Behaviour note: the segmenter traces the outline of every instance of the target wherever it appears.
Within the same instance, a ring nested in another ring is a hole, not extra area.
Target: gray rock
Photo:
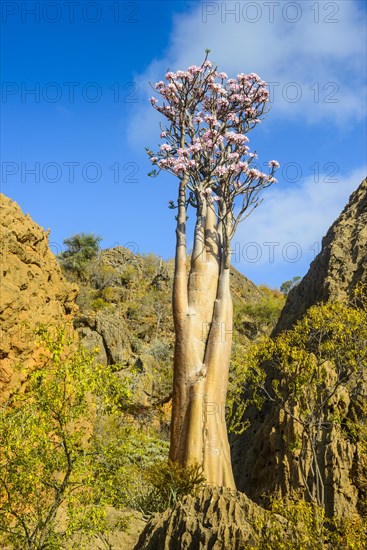
[[[282,330],[290,328],[296,321],[302,317],[309,307],[317,303],[332,300],[346,301],[352,297],[354,288],[358,282],[367,282],[367,179],[365,179],[351,196],[348,203],[341,214],[329,229],[322,241],[322,249],[311,264],[308,272],[299,284],[290,291],[284,307],[273,333],[277,334]]]

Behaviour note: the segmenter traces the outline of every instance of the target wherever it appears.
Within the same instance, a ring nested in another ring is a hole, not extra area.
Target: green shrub
[[[264,295],[258,302],[246,304],[243,307],[243,312],[251,317],[257,325],[259,330],[264,325],[274,327],[284,306],[285,301],[284,296],[280,294],[279,296],[273,295]]]
[[[43,355],[41,363],[29,372],[25,384],[13,389],[11,398],[0,406],[0,544],[15,550],[41,550],[46,548],[59,549],[75,531],[82,532],[89,538],[106,529],[104,489],[93,476],[93,457],[91,436],[92,426],[96,416],[100,414],[113,414],[118,403],[129,401],[130,395],[127,387],[120,383],[109,367],[102,367],[94,364],[94,357],[67,336],[67,329],[62,327],[47,328],[40,326],[37,332],[39,348]],[[56,522],[56,516],[62,505],[67,515],[64,530]],[[88,507],[89,515],[84,514]]]
[[[327,518],[323,508],[314,503],[306,502],[302,500],[294,501],[279,497],[271,500],[270,509],[274,514],[270,521],[270,525],[262,525],[259,521],[255,524],[261,534],[253,550],[329,550],[333,549],[348,550],[364,550],[367,546],[367,523],[358,516],[346,518]],[[285,526],[289,536],[284,537]],[[287,521],[284,525],[283,517]]]
[[[166,342],[162,341],[158,339],[155,339],[150,346],[149,351],[150,354],[158,361],[162,363],[167,361],[167,359],[169,359],[171,355],[171,350],[170,345]]]
[[[121,273],[121,283],[126,286],[132,286],[135,280],[136,281],[138,277],[138,274],[137,270],[133,265],[129,264],[130,265],[126,265]]]
[[[168,442],[164,440],[151,428],[144,426],[130,418],[121,414],[98,417],[94,430],[93,443],[94,460],[93,465],[93,476],[104,489],[104,497],[112,506],[119,507],[124,506],[139,509],[141,497],[146,492],[147,484],[144,475],[145,470],[152,464],[158,461],[162,463],[168,453]]]
[[[297,458],[308,499],[324,506],[325,498],[324,480],[326,464],[320,451],[320,444],[334,427],[342,437],[351,438],[358,446],[361,457],[366,456],[366,436],[365,429],[367,409],[357,405],[364,402],[365,398],[362,381],[365,377],[367,365],[367,309],[353,307],[336,302],[329,303],[311,307],[303,318],[295,324],[292,330],[282,332],[274,340],[269,337],[265,337],[250,349],[244,358],[242,371],[243,389],[251,386],[253,395],[257,395],[259,400],[265,399],[273,402],[294,424],[294,437],[290,447],[297,453]],[[357,476],[356,481],[362,496],[365,492],[364,483],[365,474],[362,470]],[[266,380],[264,364],[273,368],[273,378],[271,382]],[[312,457],[311,466],[307,462],[308,455]],[[295,444],[298,435],[301,446]],[[359,414],[351,415],[356,407]]]
[[[143,475],[148,487],[147,491],[142,496],[140,500],[140,508],[145,514],[149,515],[155,512],[161,512],[172,506],[185,495],[190,494],[194,495],[203,484],[205,480],[201,466],[197,465],[192,465],[185,467],[181,466],[178,462],[173,462],[169,460],[168,462],[158,461],[154,463],[144,471]]]
[[[98,311],[105,308],[109,306],[110,304],[101,297],[98,297],[91,301],[91,308],[96,311]]]

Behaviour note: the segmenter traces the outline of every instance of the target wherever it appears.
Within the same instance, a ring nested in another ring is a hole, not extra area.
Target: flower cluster
[[[236,78],[228,78],[226,73],[217,71],[211,62],[206,59],[201,66],[192,65],[185,71],[167,72],[165,79],[155,84],[155,89],[161,97],[162,103],[152,96],[150,100],[153,107],[168,119],[168,126],[162,129],[160,136],[164,140],[156,154],[149,150],[150,161],[160,170],[166,170],[181,178],[186,174],[191,184],[191,189],[213,200],[220,200],[223,189],[227,189],[226,196],[235,196],[245,192],[255,181],[264,186],[276,182],[274,173],[280,164],[274,160],[269,162],[270,173],[266,174],[258,170],[253,164],[256,154],[250,151],[247,133],[259,123],[269,100],[269,93],[264,82],[256,73],[238,74]]]

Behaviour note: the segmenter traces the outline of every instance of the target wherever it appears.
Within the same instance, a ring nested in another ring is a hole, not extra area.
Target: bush
[[[271,500],[270,509],[274,514],[271,520],[271,528],[267,527],[266,533],[257,544],[255,550],[321,550],[335,548],[349,550],[364,550],[367,546],[367,524],[358,516],[350,518],[327,518],[323,508],[314,503],[304,502],[303,500],[295,501],[278,497]],[[279,515],[286,519],[287,525],[287,531],[292,534],[287,541],[284,537],[284,523],[279,522]],[[263,527],[258,523],[258,527]]]
[[[172,506],[185,495],[190,494],[194,495],[203,484],[205,480],[201,466],[197,465],[192,465],[185,467],[181,466],[178,462],[169,462],[157,461],[147,468],[143,474],[148,486],[147,490],[140,500],[140,509],[147,515],[157,512],[161,512]]]
[[[238,308],[234,312],[234,326],[240,333],[243,316],[248,316],[252,318],[258,331],[259,331],[264,327],[274,327],[279,317],[284,305],[285,301],[284,295],[275,289],[270,289],[264,285],[258,288],[262,291],[263,295],[258,301],[245,304]]]
[[[138,276],[138,272],[136,268],[132,265],[130,264],[126,266],[125,266],[122,272],[121,273],[121,283],[126,286],[132,286],[135,281],[137,280]]]
[[[141,425],[130,417],[130,421],[121,415],[116,415],[103,416],[98,419],[95,425],[93,443],[94,460],[93,469],[93,476],[104,489],[104,498],[113,506],[119,507],[124,506],[139,509],[141,496],[147,491],[147,483],[144,477],[144,471],[153,463],[158,461],[162,463],[168,452],[168,443],[160,438],[153,430]]]
[[[334,302],[311,307],[302,320],[296,323],[293,329],[282,333],[274,340],[266,337],[250,349],[245,359],[242,371],[243,388],[252,386],[252,394],[271,401],[292,420],[294,428],[294,438],[291,449],[296,454],[307,496],[312,501],[324,506],[324,493],[325,465],[320,445],[332,433],[332,428],[338,430],[341,436],[353,438],[363,455],[363,447],[362,443],[366,436],[364,427],[367,419],[367,411],[359,406],[359,414],[352,416],[353,410],[364,397],[362,380],[364,380],[367,367],[367,310]],[[267,381],[264,369],[264,364],[273,369],[273,381]],[[362,471],[358,476],[363,481],[364,475]],[[361,494],[366,490],[360,487]]]
[[[171,355],[171,350],[170,345],[166,342],[162,341],[158,339],[155,339],[150,346],[149,350],[149,354],[150,354],[161,363],[167,362],[167,359],[169,359]]]
[[[104,489],[93,476],[92,428],[96,415],[113,412],[119,402],[128,402],[130,395],[127,387],[121,384],[109,367],[101,367],[94,364],[94,357],[68,338],[66,328],[58,327],[53,329],[40,326],[38,330],[39,347],[44,353],[42,364],[29,373],[24,387],[14,388],[10,400],[0,406],[0,543],[10,545],[13,550],[40,550],[46,548],[58,549],[76,531],[85,533],[86,537],[94,537],[98,532],[106,530]],[[65,508],[67,516],[66,527],[62,530],[56,523],[56,516],[62,504]],[[94,517],[92,525],[89,518]]]
[[[108,308],[110,304],[101,297],[98,297],[91,301],[91,308],[95,311],[99,311],[106,308],[107,306]]]

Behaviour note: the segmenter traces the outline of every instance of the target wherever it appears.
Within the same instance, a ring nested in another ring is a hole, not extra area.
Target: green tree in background
[[[299,284],[302,278],[299,276],[294,276],[292,279],[287,281],[283,282],[280,288],[281,292],[285,295],[288,295],[289,291]]]
[[[59,260],[61,265],[64,269],[76,272],[78,276],[81,276],[86,266],[86,264],[97,257],[100,249],[99,245],[102,239],[103,238],[94,234],[80,233],[81,234],[76,234],[69,238],[63,241],[67,248],[67,249],[59,255]]]

